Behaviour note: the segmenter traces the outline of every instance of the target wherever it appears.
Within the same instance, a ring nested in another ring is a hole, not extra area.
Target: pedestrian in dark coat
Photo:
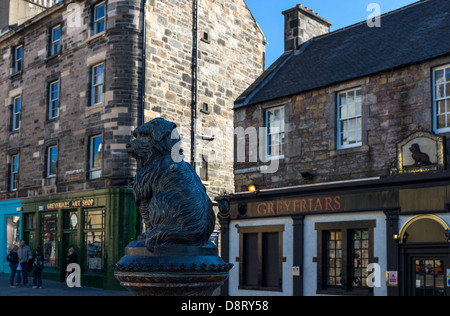
[[[36,247],[36,252],[33,256],[32,260],[32,264],[33,278],[34,276],[33,283],[33,288],[38,288],[36,287],[42,288],[42,273],[44,266],[44,256],[41,247]]]
[[[17,245],[13,245],[13,246],[10,252],[7,257],[7,261],[9,262],[10,270],[11,270],[10,285],[11,288],[15,288],[14,281],[17,271],[17,267],[19,264],[19,258],[17,253],[18,247]]]

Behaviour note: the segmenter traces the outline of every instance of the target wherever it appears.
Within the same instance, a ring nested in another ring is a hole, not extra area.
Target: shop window
[[[239,289],[258,290],[282,291],[282,263],[286,261],[282,254],[284,225],[274,225],[272,226],[261,226],[239,227],[238,231],[240,238],[240,257],[235,259],[239,262]]]
[[[85,211],[85,239],[86,259],[86,263],[85,267],[87,273],[103,273],[104,267],[104,238],[105,216],[105,210],[94,210],[90,211]]]
[[[14,245],[18,246],[19,244],[19,235],[20,221],[20,217],[18,216],[11,216],[6,218],[6,231],[7,251],[11,250]]]
[[[64,230],[76,230],[78,227],[78,212],[76,211],[65,211],[64,214]]]
[[[57,223],[58,217],[56,213],[50,213],[48,214],[42,214],[41,220],[42,242],[44,254],[44,267],[51,269],[57,269]]]
[[[373,257],[373,229],[376,223],[375,221],[357,221],[353,222],[317,223],[316,228],[318,235],[318,257],[314,259],[318,265],[318,293],[342,294],[349,291],[353,294],[372,294],[372,289],[368,287],[367,280],[369,273],[367,269],[370,263],[374,263],[379,260]]]

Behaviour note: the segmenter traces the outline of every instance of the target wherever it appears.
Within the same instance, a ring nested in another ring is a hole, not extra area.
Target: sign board
[[[386,283],[388,287],[397,287],[398,285],[398,271],[387,271],[386,274]]]
[[[447,269],[447,286],[450,287],[450,269]]]

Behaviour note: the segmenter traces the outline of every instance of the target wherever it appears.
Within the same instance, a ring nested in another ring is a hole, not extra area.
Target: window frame
[[[60,83],[59,79],[53,81],[49,83],[48,94],[49,92],[48,101],[48,120],[50,120],[55,119],[59,117],[59,113],[60,93]],[[53,97],[54,93],[56,93],[56,98]],[[57,85],[56,89],[54,89],[55,84],[56,85]]]
[[[353,269],[353,246],[349,245],[354,241],[350,238],[352,231],[363,230],[368,230],[368,264],[374,263],[378,263],[378,258],[374,257],[374,230],[376,226],[376,220],[363,220],[365,221],[332,222],[316,223],[315,228],[317,232],[317,256],[314,260],[317,264],[317,294],[348,295],[373,295],[373,288],[366,286],[353,286],[351,280]],[[327,270],[328,258],[326,255],[328,241],[326,236],[329,231],[340,231],[342,234],[342,283],[339,285],[327,285]]]
[[[284,155],[286,143],[286,138],[285,127],[286,123],[285,110],[285,105],[280,105],[282,106],[278,106],[265,109],[265,115],[266,137],[266,161],[280,159],[284,159],[285,157]],[[280,122],[282,127],[280,131],[271,133],[270,130],[269,113],[277,111],[278,110],[282,110],[283,115],[282,116],[282,120],[280,117]],[[275,135],[279,135],[283,137],[283,141],[280,140],[280,153],[277,155],[272,155],[270,151],[271,143],[270,138]]]
[[[237,227],[239,238],[239,257],[235,259],[239,264],[239,289],[262,291],[268,291],[283,292],[283,263],[286,262],[286,257],[283,256],[283,234],[285,230],[285,224],[281,224],[279,225],[255,226]],[[277,270],[278,286],[273,287],[264,286],[264,275],[263,262],[265,261],[263,257],[263,233],[278,233],[278,272]],[[245,261],[244,244],[244,234],[257,234],[258,242],[258,267],[252,267],[258,270],[258,285],[246,285],[244,272],[246,263]]]
[[[51,28],[50,41],[50,57],[60,54],[61,50],[61,30],[62,32],[61,24],[57,24],[59,25],[56,25]],[[55,39],[55,30],[58,29],[59,29],[59,38],[57,39]],[[55,44],[57,44],[57,48],[55,52],[54,46],[55,48]]]
[[[11,115],[12,113],[11,131],[15,132],[16,131],[20,130],[21,124],[21,118],[22,102],[22,98],[20,95],[13,98],[12,111]],[[16,111],[17,107],[17,100],[19,100],[19,111]],[[18,126],[16,126],[16,119],[18,122]]]
[[[450,88],[450,81],[446,81],[446,77],[447,69],[450,74],[450,64],[446,64],[432,69],[432,80],[433,116],[433,129],[435,133],[439,134],[446,133],[450,132],[450,93],[447,97],[447,84]],[[438,116],[440,116],[438,113],[438,107],[437,103],[441,101],[445,101],[445,112],[444,116],[446,117],[446,128],[438,128]],[[437,89],[436,76],[437,72],[443,69],[443,77],[444,81],[442,84],[444,89],[443,93],[445,97],[437,99],[436,87]]]
[[[103,135],[101,134],[97,134],[89,137],[89,168],[88,179],[92,180],[97,179],[102,177],[103,157]],[[99,153],[101,154],[100,163],[100,167],[94,167],[94,139],[100,137],[101,137],[100,148]],[[93,175],[96,174],[99,173],[98,177]]]
[[[103,207],[98,209],[94,208],[92,209],[83,209],[83,215],[84,222],[81,228],[83,229],[83,241],[85,252],[86,250],[85,257],[84,268],[86,273],[103,274],[105,270],[105,264],[106,260],[105,255],[105,242],[106,234],[105,236],[106,218],[106,211]],[[89,269],[89,251],[88,247],[89,235],[92,236],[97,233],[101,233],[102,242],[101,265],[101,269]],[[87,218],[89,217],[89,213],[94,213],[96,212],[101,212],[101,227],[97,227],[91,228],[87,227]]]
[[[337,133],[336,142],[338,150],[359,147],[363,146],[362,139],[362,127],[363,123],[362,108],[362,86],[353,88],[337,92],[336,95],[336,115]],[[352,144],[343,144],[343,140],[342,137],[345,133],[342,128],[342,123],[347,122],[353,121],[356,120],[356,129],[349,130],[347,127],[348,132],[358,133],[357,136],[356,143]],[[348,116],[348,106],[349,104],[346,100],[345,108],[346,108],[347,116],[344,118],[341,117],[341,108],[345,107],[341,103],[341,95],[345,93],[346,95],[346,99],[348,101],[348,96],[351,91],[354,95],[355,113],[353,116]],[[357,92],[360,91],[360,104],[359,115],[357,109],[358,108],[356,100],[357,100]],[[358,125],[357,120],[360,119],[360,127],[358,130]],[[358,143],[358,137],[360,140]]]
[[[90,106],[93,106],[98,105],[103,103],[104,83],[105,66],[104,62],[102,62],[91,67],[91,95]],[[98,76],[100,75],[96,74],[96,69],[100,67],[101,66],[102,67],[102,71],[101,76],[102,80],[100,83],[96,82],[96,78],[100,77]],[[96,89],[97,87],[101,87],[101,92],[98,93],[98,100],[99,100],[96,104],[95,100],[97,95],[96,93]]]
[[[106,26],[106,2],[104,1],[95,5],[93,9],[93,21],[92,36],[105,32]],[[98,8],[102,6],[104,7],[104,12],[103,16],[99,18],[97,17],[98,9]],[[100,32],[98,29],[98,24],[99,26],[102,21],[103,23],[103,28]]]
[[[55,184],[57,175],[58,152],[58,145],[47,146],[46,165],[46,185],[51,185]],[[55,173],[50,173],[51,171],[52,149],[56,149],[56,154],[55,169]]]
[[[20,165],[20,157],[18,153],[10,155],[10,162],[9,183],[9,191],[17,191],[18,189],[18,185]]]
[[[21,73],[23,70],[23,61],[24,45],[22,44],[18,44],[20,45],[15,46],[13,50],[14,55],[13,56],[13,72],[14,74]],[[19,58],[18,55],[18,54],[19,48],[21,53],[20,56]],[[20,64],[20,68],[19,66]]]

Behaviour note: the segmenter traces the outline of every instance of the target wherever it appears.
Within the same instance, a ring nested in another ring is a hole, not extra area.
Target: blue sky
[[[266,68],[270,66],[284,51],[284,17],[281,12],[291,8],[298,4],[307,7],[332,23],[331,31],[336,30],[366,20],[371,13],[367,9],[368,5],[372,3],[376,3],[380,5],[382,14],[395,10],[407,5],[417,2],[419,0],[341,0],[343,1],[332,0],[245,0],[252,13],[266,36],[266,40],[269,44],[266,47]]]

